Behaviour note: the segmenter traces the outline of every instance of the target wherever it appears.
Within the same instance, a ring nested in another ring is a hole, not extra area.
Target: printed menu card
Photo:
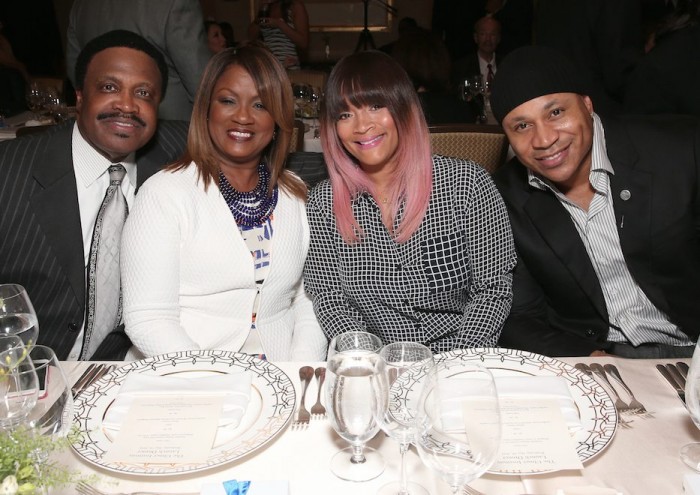
[[[498,459],[489,471],[505,473],[531,473],[572,469],[582,469],[582,464],[576,452],[577,443],[568,428],[557,400],[549,398],[501,397],[499,399],[501,414],[501,445]],[[479,424],[487,424],[491,419],[485,416],[482,410],[472,401],[465,401],[463,414],[468,424],[467,429],[479,428]]]
[[[223,406],[224,399],[222,395],[205,396],[160,395],[156,396],[139,396],[135,397],[110,449],[105,456],[106,461],[112,463],[202,463],[207,460],[213,444]]]

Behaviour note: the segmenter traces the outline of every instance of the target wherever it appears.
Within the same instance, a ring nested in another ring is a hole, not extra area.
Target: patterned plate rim
[[[433,356],[436,363],[452,360],[479,360],[487,366],[497,360],[505,365],[518,366],[509,369],[517,370],[526,364],[537,368],[542,372],[562,377],[566,380],[574,401],[581,412],[582,420],[589,422],[592,426],[576,433],[577,453],[582,463],[586,462],[601,453],[611,442],[617,429],[618,415],[613,401],[606,390],[589,376],[572,366],[560,360],[531,352],[505,348],[475,348],[449,351]],[[543,474],[554,472],[548,470],[532,472],[487,471],[492,474],[505,475]],[[587,411],[591,417],[583,417]]]
[[[75,399],[74,422],[79,426],[80,436],[71,446],[78,455],[90,463],[110,471],[132,475],[169,476],[208,470],[237,460],[261,448],[281,433],[292,418],[296,402],[296,392],[288,375],[274,364],[246,354],[220,350],[204,350],[200,351],[183,351],[156,356],[127,364],[107,374],[79,394]],[[217,371],[236,368],[253,372],[252,384],[257,385],[262,395],[262,407],[259,418],[248,428],[231,441],[215,447],[205,463],[195,464],[111,464],[102,459],[106,451],[101,445],[109,441],[100,426],[105,411],[116,395],[125,377],[132,372],[154,372],[179,366],[202,367],[202,372],[213,368]]]

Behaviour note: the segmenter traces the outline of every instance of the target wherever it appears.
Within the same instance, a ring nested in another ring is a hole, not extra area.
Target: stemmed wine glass
[[[37,401],[38,393],[38,378],[32,360],[27,356],[28,349],[16,341],[17,337],[1,337],[3,349],[0,353],[0,428],[10,430],[22,423],[34,407]],[[8,343],[14,340],[14,344]]]
[[[25,97],[28,108],[32,113],[34,119],[38,119],[43,108],[45,97],[44,91],[39,83],[35,82],[31,82],[27,87]]]
[[[71,419],[73,415],[73,399],[69,383],[56,355],[51,348],[41,345],[35,345],[28,351],[39,379],[39,393],[36,404],[29,413],[26,419],[30,426],[34,427],[38,433],[58,438],[66,436],[71,428]]]
[[[423,386],[418,405],[415,443],[420,456],[424,463],[450,485],[453,494],[459,493],[467,484],[480,476],[490,468],[497,458],[501,432],[500,411],[494,377],[486,367],[472,361],[446,360],[436,364],[423,378]]]
[[[377,477],[383,472],[385,463],[383,457],[373,449],[365,448],[365,443],[376,435],[379,430],[379,425],[376,419],[386,407],[386,384],[383,359],[377,354],[381,346],[381,340],[373,334],[362,332],[347,332],[332,339],[329,349],[325,387],[326,406],[332,427],[342,438],[350,443],[351,447],[343,449],[334,455],[331,460],[331,471],[341,479],[352,481],[366,481]]]
[[[15,335],[19,336],[27,347],[30,347],[36,343],[39,331],[39,327],[36,314],[25,288],[18,284],[0,284],[0,336],[5,335]]]
[[[330,360],[335,354],[343,352],[366,351],[378,353],[383,346],[381,339],[377,336],[371,333],[362,331],[349,331],[333,337],[329,345],[327,359]]]
[[[696,427],[700,428],[700,357],[700,340],[696,345],[691,364],[689,369],[685,388],[686,406]],[[680,455],[681,459],[687,466],[696,471],[700,472],[700,442],[694,442],[685,445],[681,448]]]
[[[396,342],[384,346],[380,352],[380,356],[384,359],[388,385],[388,406],[383,415],[378,418],[382,430],[389,436],[399,442],[401,455],[400,474],[400,480],[386,484],[376,493],[380,495],[429,495],[428,490],[416,483],[408,481],[405,466],[405,455],[414,439],[418,397],[408,397],[403,386],[405,381],[414,377],[424,375],[434,366],[433,355],[430,349],[421,344],[413,342]]]

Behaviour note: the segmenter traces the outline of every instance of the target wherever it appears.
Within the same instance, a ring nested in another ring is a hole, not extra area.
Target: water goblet
[[[44,91],[40,84],[36,82],[32,82],[27,86],[25,98],[27,106],[32,113],[34,119],[38,119],[43,108],[45,96]]]
[[[328,350],[327,359],[329,359],[337,353],[351,351],[357,351],[361,350],[378,353],[383,346],[381,339],[374,334],[362,331],[350,331],[335,336],[331,340]]]
[[[32,361],[39,380],[39,394],[35,405],[27,416],[26,420],[35,430],[39,434],[60,438],[66,436],[70,430],[73,414],[73,399],[69,382],[53,350],[47,346],[35,345],[29,351],[29,356]]]
[[[375,478],[383,472],[385,463],[383,457],[373,449],[365,448],[365,443],[376,435],[379,430],[379,425],[376,419],[386,407],[386,384],[382,358],[375,352],[360,348],[352,350],[348,348],[336,353],[328,359],[325,386],[326,405],[331,425],[339,436],[350,443],[351,447],[343,449],[334,455],[331,460],[331,471],[341,479],[359,482]]]
[[[424,377],[417,413],[417,421],[415,442],[422,461],[450,485],[453,494],[460,493],[468,483],[479,477],[489,469],[497,458],[501,432],[499,403],[494,378],[490,371],[477,362],[461,361],[440,361]]]
[[[419,484],[408,481],[405,466],[405,455],[414,439],[417,413],[418,397],[408,397],[404,386],[407,380],[411,381],[425,374],[434,366],[433,355],[430,349],[421,344],[413,342],[397,342],[385,345],[379,353],[384,360],[388,386],[388,406],[383,415],[378,418],[382,430],[389,436],[399,442],[401,458],[399,480],[383,485],[377,493],[381,495],[429,495],[428,490]]]
[[[18,284],[0,284],[0,335],[17,335],[22,339],[26,346],[30,347],[36,343],[39,331],[39,327],[36,314],[25,288]]]
[[[700,428],[700,349],[699,351],[700,342],[697,343],[695,349],[687,376],[685,390],[686,405],[692,419],[696,427]],[[685,445],[681,448],[680,455],[681,459],[687,466],[696,471],[700,472],[700,442],[693,442]]]
[[[32,360],[27,356],[28,350],[24,346],[19,345],[0,352],[0,428],[10,430],[22,423],[36,404],[38,395],[38,378]]]

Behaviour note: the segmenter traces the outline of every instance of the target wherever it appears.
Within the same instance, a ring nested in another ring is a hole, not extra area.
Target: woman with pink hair
[[[517,261],[505,206],[489,175],[476,163],[431,154],[428,130],[418,97],[407,74],[392,58],[380,52],[368,51],[346,56],[334,68],[327,83],[321,117],[321,140],[330,178],[316,186],[310,194],[307,211],[311,232],[311,243],[304,274],[306,287],[313,298],[316,315],[328,339],[350,330],[366,330],[379,336],[385,344],[397,341],[413,341],[425,344],[436,353],[456,348],[495,346],[512,302],[512,271]]]

